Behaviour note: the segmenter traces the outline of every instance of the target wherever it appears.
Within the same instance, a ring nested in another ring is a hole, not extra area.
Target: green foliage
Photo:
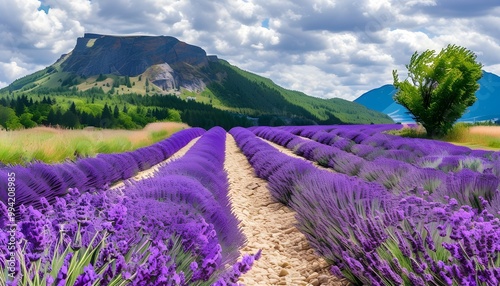
[[[9,130],[15,130],[23,128],[23,126],[20,121],[18,117],[16,116],[11,118],[6,122],[6,129]]]
[[[77,85],[80,83],[79,77],[77,75],[71,74],[61,82],[61,87],[69,87]]]
[[[386,132],[386,133],[399,136],[413,138],[426,138],[427,135],[424,129],[420,125],[417,127],[407,127],[397,130],[390,130]]]
[[[8,130],[9,130],[8,125],[7,127],[7,122],[9,122],[15,117],[17,117],[14,110],[13,109],[8,107],[0,106],[0,125],[4,128]]]
[[[449,45],[438,54],[432,50],[428,50],[420,54],[416,51],[412,56],[410,62],[406,67],[408,71],[408,78],[403,81],[399,80],[396,69],[393,71],[394,85],[398,91],[394,97],[395,101],[407,108],[411,113],[416,121],[422,124],[430,137],[441,136],[447,133],[452,127],[454,122],[462,116],[466,109],[476,101],[475,93],[479,87],[478,80],[482,77],[481,64],[476,61],[476,55],[471,51],[457,45]]]
[[[119,110],[117,105],[115,104],[114,108],[113,115],[114,118],[118,118],[119,116]]]
[[[32,120],[33,116],[33,114],[29,113],[23,113],[19,118],[19,122],[26,128],[31,128],[37,126],[37,124],[36,122]]]
[[[468,124],[461,123],[457,123],[447,132],[446,136],[442,137],[447,141],[453,141],[460,142],[462,138],[466,137],[469,131],[469,127]]]
[[[125,84],[127,88],[131,88],[132,87],[131,82],[129,76],[125,76],[125,80],[124,84]]]
[[[258,125],[263,126],[283,126],[287,124],[280,118],[276,116],[268,115],[263,115],[258,118]]]
[[[126,129],[136,129],[140,127],[137,123],[133,121],[130,115],[124,113],[120,113],[119,116],[118,120],[119,124],[120,127]]]
[[[170,109],[168,111],[169,116],[168,117],[169,121],[176,122],[182,122],[181,116],[178,110]]]

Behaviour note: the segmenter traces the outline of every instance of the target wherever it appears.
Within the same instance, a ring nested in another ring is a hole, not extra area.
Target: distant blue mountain
[[[468,108],[465,113],[458,121],[467,122],[490,120],[498,120],[500,117],[500,77],[492,73],[483,71],[483,77],[479,80],[480,88],[476,93],[477,100],[474,105]],[[396,91],[393,85],[386,85],[372,90],[365,93],[353,101],[369,108],[389,115],[394,121],[403,123],[414,122],[414,121],[406,108],[394,102],[393,97]]]

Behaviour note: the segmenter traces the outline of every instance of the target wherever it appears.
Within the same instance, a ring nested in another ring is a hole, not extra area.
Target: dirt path
[[[242,249],[242,253],[254,253],[262,248],[262,256],[260,260],[256,261],[251,271],[241,277],[240,282],[249,286],[256,285],[348,285],[348,283],[335,278],[328,271],[326,262],[317,256],[309,245],[304,235],[299,232],[294,225],[296,221],[294,217],[295,213],[280,203],[273,202],[270,194],[266,187],[267,183],[254,175],[253,170],[246,158],[240,151],[231,135],[228,134],[226,142],[226,157],[225,168],[228,173],[230,187],[229,194],[235,214],[241,221],[241,227],[248,240],[247,245]]]

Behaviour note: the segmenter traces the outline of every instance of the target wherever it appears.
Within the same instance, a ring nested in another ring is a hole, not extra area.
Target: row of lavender
[[[440,202],[407,193],[390,192],[381,184],[364,180],[352,174],[346,175],[319,169],[309,162],[285,155],[246,129],[235,128],[230,131],[259,176],[267,180],[271,193],[275,199],[289,206],[297,212],[298,226],[318,252],[331,264],[333,274],[345,277],[357,285],[498,285],[500,281],[500,220],[488,211],[486,207],[489,203],[482,196],[478,198],[483,207],[481,212],[467,205],[461,205],[453,197]],[[285,146],[298,138],[281,139]]]
[[[267,127],[253,128],[254,134],[290,149],[295,153],[309,160],[314,161],[325,167],[331,168],[337,172],[352,176],[371,182],[377,182],[394,193],[403,194],[413,193],[434,201],[446,202],[450,197],[455,199],[462,205],[470,205],[481,211],[484,207],[478,197],[488,200],[487,209],[496,215],[500,210],[500,195],[498,189],[499,184],[500,168],[499,160],[489,162],[489,172],[479,173],[465,167],[455,173],[429,168],[425,168],[391,158],[379,157],[371,161],[348,152],[333,145],[328,145],[304,138],[283,130]]]
[[[36,204],[37,208],[41,206],[38,202],[40,197],[44,197],[51,203],[55,202],[55,198],[67,193],[68,188],[76,188],[82,192],[96,188],[100,188],[117,181],[130,178],[139,172],[159,163],[167,159],[193,139],[203,134],[205,130],[201,128],[190,128],[176,133],[167,139],[146,147],[129,152],[110,154],[100,154],[92,158],[82,158],[74,162],[70,161],[58,164],[33,163],[26,166],[15,165],[0,169],[0,200],[7,204],[8,198],[8,174],[15,174],[15,206]]]
[[[96,188],[83,192],[70,188],[67,195],[55,198],[55,203],[50,204],[44,196],[40,198],[40,208],[20,206],[21,219],[14,228],[7,215],[7,207],[0,202],[0,266],[4,275],[0,275],[0,284],[17,285],[236,285],[239,276],[249,270],[254,260],[259,258],[260,254],[244,256],[242,261],[238,262],[239,250],[245,241],[229,203],[227,176],[223,168],[226,131],[221,128],[215,128],[206,132],[183,157],[159,168],[153,177],[137,181],[128,181],[122,189]]]
[[[446,171],[460,171],[463,167],[482,172],[487,171],[491,166],[492,160],[497,162],[500,157],[500,152],[489,151],[485,150],[475,150],[462,146],[457,146],[449,143],[434,140],[415,138],[406,138],[384,133],[384,131],[395,130],[401,128],[401,125],[363,125],[349,126],[345,125],[343,126],[333,126],[328,128],[311,126],[305,127],[284,127],[283,129],[293,134],[302,136],[327,145],[333,146],[371,161],[377,158],[388,158],[406,162],[422,167],[430,167]]]

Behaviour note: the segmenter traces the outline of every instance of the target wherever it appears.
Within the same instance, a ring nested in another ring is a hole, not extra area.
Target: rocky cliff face
[[[113,74],[121,76],[137,76],[152,68],[150,81],[159,86],[168,89],[185,87],[191,90],[198,90],[205,87],[206,80],[200,70],[208,66],[208,61],[212,59],[207,56],[205,51],[199,47],[184,43],[173,37],[165,36],[112,36],[93,34],[85,34],[83,38],[78,38],[76,46],[61,65],[63,71],[87,77],[102,74]]]
[[[204,80],[205,76],[202,74],[195,72],[181,72],[174,70],[168,63],[164,63],[149,67],[144,74],[153,84],[167,91],[172,90],[177,90],[182,87],[190,91],[199,92],[203,91],[206,87],[206,84]]]

